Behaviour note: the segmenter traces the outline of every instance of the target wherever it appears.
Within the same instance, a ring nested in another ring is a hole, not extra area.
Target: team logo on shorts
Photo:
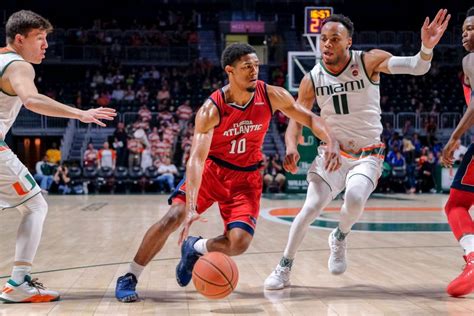
[[[36,185],[36,183],[31,175],[29,173],[24,176],[24,180],[27,180],[25,181],[19,181],[12,184],[13,189],[14,189],[19,196],[22,196],[28,194]]]

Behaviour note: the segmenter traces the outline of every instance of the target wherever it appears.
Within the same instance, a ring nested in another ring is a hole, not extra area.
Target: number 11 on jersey
[[[332,97],[335,110],[336,114],[344,114],[349,114],[349,111],[347,99],[347,94],[343,94],[339,95],[333,95]],[[342,113],[341,112],[341,103],[342,105]]]
[[[241,140],[232,140],[231,143],[231,149],[229,153],[232,154],[238,153],[239,154],[244,153],[246,150],[246,139],[244,138],[239,139]]]

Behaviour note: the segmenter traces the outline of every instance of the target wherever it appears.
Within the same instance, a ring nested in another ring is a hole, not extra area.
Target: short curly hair
[[[243,56],[254,53],[256,53],[256,51],[251,45],[244,43],[233,43],[225,48],[221,56],[221,65],[223,69],[228,65],[232,65]]]
[[[354,25],[353,23],[348,17],[341,14],[333,14],[327,18],[322,22],[322,26],[329,22],[334,22],[341,23],[347,30],[350,38],[351,36],[352,38],[354,31]]]

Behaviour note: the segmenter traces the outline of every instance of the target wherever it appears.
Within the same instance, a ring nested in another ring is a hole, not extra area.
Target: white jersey
[[[18,96],[9,95],[0,88],[0,140],[4,139],[7,133],[13,124],[22,106],[22,102]],[[4,73],[6,69],[12,62],[17,61],[24,61],[24,59],[19,55],[13,52],[0,52],[0,77]]]
[[[321,110],[321,116],[331,128],[337,139],[344,149],[352,151],[357,151],[360,149],[371,145],[380,143],[380,136],[382,132],[379,84],[372,82],[367,75],[364,63],[362,59],[363,52],[350,50],[350,61],[344,69],[337,74],[332,73],[326,69],[322,62],[316,64],[310,73],[314,87],[317,102]]]
[[[4,140],[8,131],[13,124],[21,108],[22,103],[19,97],[9,95],[3,91],[0,86],[0,210],[7,208],[15,207],[30,199],[41,192],[41,190],[28,170],[21,162],[18,158],[8,147]],[[13,52],[3,52],[0,50],[0,78],[11,63],[17,61],[25,61],[21,56]]]

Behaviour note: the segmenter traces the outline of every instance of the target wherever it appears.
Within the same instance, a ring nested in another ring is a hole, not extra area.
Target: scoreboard
[[[305,7],[305,35],[316,35],[320,34],[323,20],[327,18],[333,14],[333,7]]]

